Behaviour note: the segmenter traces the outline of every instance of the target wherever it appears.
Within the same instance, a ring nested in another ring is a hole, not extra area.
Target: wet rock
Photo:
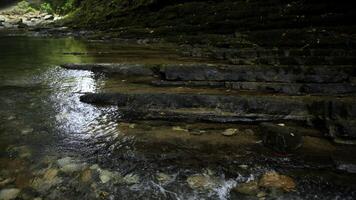
[[[294,190],[296,186],[296,185],[293,179],[287,176],[278,174],[279,173],[273,172],[269,172],[265,174],[264,174],[259,181],[259,186],[261,187],[273,189],[281,189],[284,191],[289,192]]]
[[[12,18],[14,19],[7,20],[7,22],[13,25],[17,25],[22,24],[23,20],[20,18]]]
[[[342,145],[356,145],[356,141],[354,138],[353,140],[340,138],[335,138],[334,141],[334,143]]]
[[[259,192],[258,192],[256,196],[259,198],[263,198],[267,196],[267,193],[263,191]]]
[[[100,168],[98,164],[95,164],[89,167],[91,168],[89,169],[94,170],[99,170]]]
[[[99,178],[101,182],[105,184],[106,183],[107,183],[111,181],[115,182],[119,181],[120,177],[118,173],[109,171],[110,170],[104,170],[100,169],[98,170],[99,172]]]
[[[263,134],[263,143],[268,147],[279,153],[290,153],[298,149],[302,146],[303,142],[302,135],[297,132],[295,132],[289,128],[285,126],[276,125],[271,123],[262,123],[261,126],[261,130]]]
[[[0,188],[1,188],[9,184],[10,184],[16,180],[13,178],[8,178],[3,180],[1,178],[0,181]]]
[[[257,195],[259,191],[259,188],[258,181],[251,181],[249,182],[240,184],[232,190],[234,190],[236,192],[247,195]]]
[[[4,16],[0,15],[0,23],[2,23],[6,21],[7,20]]]
[[[223,132],[222,133],[223,136],[233,136],[238,134],[239,133],[239,129],[235,128],[229,128],[231,129],[227,129]]]
[[[209,121],[224,122],[253,121],[280,120],[284,119],[295,120],[303,120],[312,118],[307,108],[308,103],[303,99],[268,96],[230,95],[192,94],[156,93],[109,93],[97,94],[89,93],[80,97],[81,102],[108,105],[118,105],[123,114],[123,118],[134,119],[163,119],[175,121],[183,120],[188,121]]]
[[[329,130],[329,136],[335,138],[344,138],[354,140],[356,139],[356,120],[343,120],[340,119],[336,120],[332,120],[334,121],[328,120],[326,123],[326,125]],[[335,106],[335,112],[344,112],[342,113],[353,112],[351,111],[355,109],[352,107],[346,108],[338,107],[340,106]]]
[[[345,172],[352,173],[356,173],[356,158],[353,156],[349,156],[351,155],[355,155],[356,151],[352,149],[348,151],[348,155],[343,152],[335,152],[332,156],[332,158],[337,169]]]
[[[172,181],[173,177],[167,174],[163,173],[157,173],[156,178],[160,184],[166,184]]]
[[[9,189],[2,189],[0,192],[0,199],[3,200],[9,200],[16,199],[21,191],[21,190],[16,188],[13,188]]]
[[[153,70],[152,69],[154,66],[138,64],[117,64],[104,63],[100,64],[65,64],[60,66],[67,69],[83,70],[87,70],[95,72],[99,72],[117,74],[131,76],[153,76],[154,74]]]
[[[90,169],[85,169],[80,175],[80,180],[85,183],[87,183],[91,181],[92,179],[92,170]]]
[[[31,133],[35,130],[33,128],[27,127],[29,128],[25,128],[21,130],[21,134],[24,135],[26,135]]]
[[[32,156],[32,152],[31,148],[25,145],[24,146],[14,147],[9,148],[8,151],[9,154],[15,155],[19,158],[26,159],[30,158]]]
[[[54,18],[54,16],[49,14],[50,15],[46,15],[42,18],[45,20],[53,20]]]
[[[124,175],[123,181],[126,183],[132,185],[130,184],[135,184],[139,183],[140,179],[141,178],[137,175],[133,174],[129,174],[125,176]]]
[[[187,129],[185,129],[179,126],[176,126],[172,127],[173,132],[174,131],[178,131],[189,132],[189,130]]]
[[[247,165],[239,165],[239,168],[244,169],[248,169],[249,166]]]
[[[251,129],[246,129],[245,131],[244,129],[244,134],[249,135],[255,135],[255,132]]]
[[[208,175],[204,174],[196,174],[198,175],[193,175],[187,178],[187,182],[189,186],[193,189],[203,190],[207,190],[211,189],[216,186],[216,182],[213,178]]]
[[[351,67],[333,68],[326,68],[323,66],[312,66],[296,65],[287,67],[270,65],[253,65],[249,66],[243,65],[235,66],[237,65],[222,65],[200,64],[183,65],[181,64],[173,64],[169,65],[162,65],[160,73],[164,75],[165,80],[195,81],[240,81],[253,82],[257,81],[268,82],[284,82],[288,83],[295,82],[312,82],[316,83],[335,82],[342,82],[349,79],[349,77],[353,74],[353,70]]]
[[[53,187],[61,183],[62,181],[62,179],[57,176],[59,171],[58,169],[50,168],[46,170],[45,170],[42,176],[34,179],[31,184],[32,188],[40,192],[44,192],[49,190]]]
[[[85,167],[85,163],[78,163],[78,161],[72,160],[74,159],[70,157],[67,157],[57,160],[57,164],[60,166],[60,170],[66,173],[71,173],[80,171]]]

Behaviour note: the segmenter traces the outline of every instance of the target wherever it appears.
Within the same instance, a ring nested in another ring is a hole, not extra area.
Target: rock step
[[[175,109],[183,109],[187,108],[208,109],[209,113],[212,110],[219,112],[233,113],[246,117],[262,114],[274,115],[276,119],[293,118],[299,120],[307,120],[311,118],[336,119],[351,119],[356,116],[356,98],[352,97],[320,97],[298,96],[262,95],[230,95],[230,96],[218,94],[183,94],[151,92],[152,93],[100,93],[102,94],[89,93],[80,97],[81,101],[88,103],[112,105],[117,105],[120,107],[128,107],[138,109],[166,109],[170,108]],[[273,117],[271,120],[275,120]]]
[[[354,56],[260,56],[258,57],[252,58],[232,57],[227,59],[233,64],[252,65],[256,64],[275,65],[351,65],[355,63],[356,63],[356,57]]]
[[[147,121],[143,120],[141,121],[119,122],[118,127],[121,133],[119,137],[135,137],[134,147],[135,151],[143,151],[147,155],[152,155],[154,160],[169,159],[173,158],[169,156],[161,156],[174,152],[174,160],[177,160],[177,153],[185,158],[187,162],[192,156],[194,161],[199,160],[199,163],[204,162],[209,162],[211,158],[220,155],[225,158],[227,153],[240,155],[238,161],[234,160],[235,164],[239,165],[248,163],[252,163],[256,164],[258,159],[264,165],[266,156],[276,157],[274,153],[260,143],[266,133],[263,126],[259,124],[255,125],[248,124],[214,123],[187,123],[160,121]],[[292,165],[287,165],[288,168],[295,167],[311,168],[315,167],[319,169],[325,167],[334,168],[333,164],[327,164],[323,162],[318,165],[313,165],[325,159],[320,159],[320,156],[325,157],[326,161],[336,149],[344,150],[341,147],[334,145],[326,139],[319,136],[310,136],[310,132],[320,134],[318,130],[300,125],[293,125],[285,124],[285,128],[297,135],[302,135],[303,144],[296,152],[299,160]],[[274,141],[274,148],[289,146],[295,144],[295,139],[289,143],[282,144]],[[279,158],[270,163],[279,167],[285,166]],[[236,131],[231,136],[224,133],[230,131]],[[301,159],[305,154],[309,159]],[[199,152],[199,158],[193,152]],[[147,152],[147,147],[151,147],[149,152]],[[220,158],[218,162],[222,162]],[[245,159],[252,161],[249,162]],[[289,158],[293,159],[293,156]]]
[[[346,31],[340,26],[340,32],[337,27],[329,28],[324,28],[319,28],[299,29],[287,28],[249,31],[245,32],[244,33],[249,41],[253,41],[260,46],[265,47],[281,47],[314,48],[325,48],[348,49],[348,50],[356,48],[356,41],[352,34],[345,34]],[[265,39],[268,38],[268,40]]]
[[[336,49],[312,49],[308,48],[304,49],[298,48],[283,48],[277,49],[255,48],[236,49],[228,48],[216,48],[208,49],[200,48],[196,48],[192,51],[186,51],[182,54],[192,56],[194,51],[200,52],[204,57],[204,55],[208,57],[214,56],[215,58],[224,59],[237,57],[244,58],[268,57],[304,57],[302,56],[309,57],[323,57],[321,56],[330,57],[352,57],[356,55],[356,50]],[[191,46],[186,48],[192,48]]]
[[[324,127],[327,131],[327,136],[340,137],[356,138],[355,129],[355,125],[352,120],[356,117],[356,98],[347,97],[343,98],[327,97],[315,97],[301,96],[297,97],[269,95],[235,95],[235,96],[199,94],[137,93],[90,93],[79,97],[82,102],[104,105],[118,105],[121,116],[126,119],[154,120],[185,121],[193,122],[197,121],[214,122],[241,122],[282,121],[298,121],[312,123],[317,127]]]
[[[160,74],[164,80],[181,81],[236,81],[241,82],[245,81],[250,82],[279,82],[290,83],[294,82],[307,83],[326,83],[349,82],[356,73],[356,69],[352,66],[306,66],[302,65],[284,66],[262,65],[211,65],[198,64],[194,65],[167,65],[161,66]]]
[[[278,83],[268,82],[270,83],[262,82],[235,82],[213,81],[171,81],[159,80],[155,80],[150,83],[154,86],[165,87],[173,87],[171,86],[180,87],[203,87],[224,88],[241,91],[253,91],[261,93],[280,93],[292,95],[301,95],[305,94],[318,95],[352,95],[356,94],[356,85],[347,83],[308,83]]]
[[[204,64],[170,64],[156,65],[134,64],[66,64],[61,66],[68,69],[75,69],[88,70],[109,73],[113,73],[137,76],[137,75],[148,76],[156,75],[157,76],[164,80],[175,81],[214,81],[259,82],[306,83],[342,83],[352,81],[356,75],[356,68],[351,65],[333,66],[327,66],[323,65],[317,66],[313,66],[295,65],[291,66],[255,65],[226,65]]]

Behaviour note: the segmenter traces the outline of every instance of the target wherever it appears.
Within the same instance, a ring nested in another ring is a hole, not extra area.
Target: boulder
[[[262,123],[261,126],[261,130],[263,134],[263,143],[268,147],[279,153],[290,153],[298,149],[302,146],[303,142],[302,135],[299,133],[294,131],[290,128],[281,124],[277,125],[272,123]]]
[[[241,194],[248,195],[257,195],[259,192],[259,188],[258,181],[251,181],[249,182],[243,183],[238,185],[238,186],[233,189],[233,191],[237,192]]]
[[[53,20],[54,18],[54,16],[49,14],[50,15],[46,15],[42,18],[45,20]]]
[[[281,175],[275,172],[267,172],[267,173],[263,175],[259,181],[259,186],[262,187],[270,189],[281,189],[284,191],[288,192],[292,191],[296,188],[296,184],[292,178],[284,175]]]

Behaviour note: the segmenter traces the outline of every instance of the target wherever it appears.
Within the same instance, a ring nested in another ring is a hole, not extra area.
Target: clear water
[[[127,123],[119,122],[120,114],[116,107],[99,107],[79,102],[79,98],[83,93],[105,91],[116,86],[125,90],[132,90],[142,86],[128,83],[125,78],[112,80],[111,78],[85,71],[65,70],[58,66],[64,63],[111,62],[142,63],[199,62],[180,57],[172,46],[129,45],[83,41],[71,38],[46,38],[0,35],[0,188],[17,188],[21,190],[20,199],[31,199],[38,197],[45,199],[224,199],[235,198],[230,195],[230,190],[239,183],[251,180],[267,171],[276,169],[273,165],[266,163],[263,156],[255,157],[261,150],[258,137],[252,136],[240,136],[235,140],[216,134],[234,125],[193,124],[158,122],[143,122]],[[338,188],[324,193],[319,183],[303,184],[296,192],[289,194],[277,194],[281,198],[288,199],[293,198],[298,199],[306,196],[335,198],[353,195]],[[203,177],[204,182],[203,186],[194,187],[188,183],[193,176]],[[203,130],[204,136],[190,133],[175,127],[185,127],[192,126],[191,130]],[[243,196],[237,199],[255,199],[255,197]],[[315,176],[319,178],[326,175]]]

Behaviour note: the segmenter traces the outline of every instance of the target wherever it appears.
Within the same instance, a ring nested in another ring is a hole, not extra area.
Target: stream
[[[62,69],[59,65],[66,63],[170,63],[213,62],[182,57],[172,46],[160,44],[132,44],[82,40],[71,38],[49,38],[0,33],[0,188],[12,188],[19,199],[180,199],[346,199],[352,199],[356,197],[355,191],[346,186],[355,185],[355,177],[326,170],[305,170],[297,167],[289,167],[290,158],[265,155],[260,139],[251,134],[240,136],[233,140],[218,133],[236,126],[232,124],[210,124],[200,123],[192,124],[154,121],[128,122],[120,121],[120,111],[115,106],[96,106],[80,102],[79,97],[83,94],[90,92],[148,90],[153,88],[130,81],[128,77],[112,77],[94,72]],[[236,195],[231,192],[234,187],[244,182],[256,180],[264,173],[275,170],[285,173],[293,177],[297,184],[297,189],[290,193],[270,192],[268,196],[261,190],[257,196]],[[246,125],[238,128],[252,132],[256,130]]]

